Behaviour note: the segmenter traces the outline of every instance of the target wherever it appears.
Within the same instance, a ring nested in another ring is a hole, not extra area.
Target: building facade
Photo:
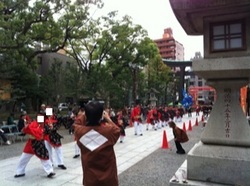
[[[189,77],[188,90],[189,94],[193,97],[193,101],[194,105],[197,105],[210,104],[215,101],[215,90],[211,87],[206,84],[206,80],[194,74]],[[195,55],[195,57],[191,59],[191,61],[197,59],[202,59],[201,53],[200,52],[196,52]]]
[[[172,30],[171,28],[167,28],[165,29],[164,30],[163,36],[161,39],[157,39],[153,41],[157,44],[157,45],[159,49],[161,57],[165,59],[171,60],[182,61],[184,60],[184,49],[183,45],[174,39]]]

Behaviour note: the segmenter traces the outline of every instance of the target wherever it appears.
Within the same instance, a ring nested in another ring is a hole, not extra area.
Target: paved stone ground
[[[179,155],[175,153],[176,149],[173,141],[169,142],[170,149],[164,149],[160,148],[130,168],[119,175],[119,185],[122,186],[169,186],[169,181],[183,162],[185,161],[187,155]],[[18,141],[9,146],[5,145],[0,146],[0,160],[6,159],[11,157],[20,156],[22,152],[24,146],[27,140],[22,141],[24,142]],[[199,141],[201,133],[203,129],[200,123],[198,127],[194,126],[192,131],[188,131],[188,135],[190,140],[186,143],[182,145],[187,153],[194,145],[196,143]],[[70,135],[66,129],[62,128],[59,131],[60,134],[64,136],[61,143],[65,144],[73,141],[73,135]],[[154,132],[152,131],[145,131],[144,136],[142,137],[147,137],[147,132]]]
[[[145,158],[130,168],[119,175],[119,180],[120,186],[169,186],[169,180],[173,177],[175,173],[185,160],[188,154],[182,155],[176,154],[176,150],[175,145],[173,139],[169,143],[170,149],[159,149],[155,151],[150,155]],[[181,146],[185,149],[187,153],[200,139],[201,134],[203,129],[200,123],[199,127],[195,126],[192,131],[188,131],[189,141]],[[146,131],[145,136],[146,138]]]

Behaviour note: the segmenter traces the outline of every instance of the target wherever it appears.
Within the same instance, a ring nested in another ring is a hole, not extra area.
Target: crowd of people
[[[11,112],[8,117],[6,123],[6,125],[7,127],[1,128],[0,129],[0,136],[5,144],[7,145],[11,145],[11,141],[7,138],[6,134],[9,134],[10,132],[18,134],[20,136],[24,136],[23,132],[22,134],[22,129],[24,126],[26,121],[29,122],[31,120],[29,116],[28,116],[26,111],[22,111],[21,115],[20,116],[18,121],[16,122],[14,119],[14,113]],[[8,126],[12,126],[10,129]]]
[[[183,139],[183,131],[175,125],[175,122],[180,122],[185,112],[189,112],[181,107],[157,107],[151,106],[143,108],[138,99],[134,107],[129,108],[125,107],[121,109],[115,110],[111,108],[104,108],[104,105],[96,101],[93,101],[83,106],[76,106],[70,110],[68,114],[70,121],[69,133],[75,136],[74,150],[74,154],[73,158],[81,157],[83,172],[83,185],[118,185],[116,162],[113,146],[118,142],[125,143],[126,127],[134,127],[134,134],[137,136],[143,136],[144,128],[144,124],[147,130],[157,130],[166,126],[172,127],[175,142],[178,154],[185,154],[185,150],[182,148],[181,143],[186,142],[188,138]],[[62,136],[57,132],[62,124],[59,122],[57,113],[49,106],[42,104],[36,119],[31,120],[24,110],[18,122],[18,130],[22,131],[22,135],[27,135],[28,139],[24,148],[16,169],[16,173],[14,177],[17,178],[25,176],[25,168],[33,155],[40,159],[43,168],[49,178],[55,177],[55,173],[53,167],[56,166],[64,170],[67,169],[63,161],[63,150],[61,140]],[[196,114],[200,113],[197,107]],[[56,161],[52,160],[55,155]],[[93,144],[88,142],[93,140]],[[89,179],[94,177],[97,179]],[[88,162],[87,164],[83,162]]]

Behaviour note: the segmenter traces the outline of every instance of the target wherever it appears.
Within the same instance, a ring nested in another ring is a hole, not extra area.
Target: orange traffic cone
[[[198,126],[198,118],[196,118],[195,126]]]
[[[189,125],[188,130],[191,131],[192,131],[191,119],[190,121],[189,119]]]
[[[169,147],[167,137],[165,129],[163,132],[163,138],[162,145],[162,149],[168,149]]]
[[[187,132],[186,131],[186,129],[185,122],[183,122],[183,131]]]
[[[202,117],[201,121],[204,122],[204,115],[202,115]]]

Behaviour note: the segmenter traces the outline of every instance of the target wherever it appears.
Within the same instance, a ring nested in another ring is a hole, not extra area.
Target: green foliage
[[[34,98],[37,94],[38,89],[37,88],[38,79],[36,73],[35,73],[23,63],[19,63],[12,67],[13,72],[12,81],[12,86],[13,90],[12,94],[14,99],[22,99],[27,97],[32,98],[32,97]]]
[[[35,57],[39,54],[49,52],[56,52],[61,49],[65,48],[68,44],[68,41],[72,38],[76,38],[79,34],[78,29],[84,26],[89,15],[88,10],[91,4],[94,4],[90,1],[77,0],[72,2],[71,0],[35,0],[37,1],[29,0],[3,0],[0,4],[0,54],[5,52],[7,50],[11,50],[17,52],[20,57],[34,69],[36,68],[36,62]],[[101,8],[102,2],[98,0],[93,3]]]
[[[75,101],[79,99],[79,98],[83,93],[86,82],[85,83],[86,79],[85,76],[81,70],[76,66],[78,65],[71,64],[67,64],[65,70],[64,78],[65,92],[65,96],[72,97],[76,100]]]
[[[167,86],[169,69],[162,63],[157,46],[148,36],[146,31],[139,25],[134,25],[130,16],[126,15],[120,19],[117,18],[117,12],[111,12],[107,15],[93,20],[88,10],[94,7],[100,8],[104,5],[101,0],[92,1],[82,0],[77,0],[73,1],[69,0],[1,0],[0,5],[0,69],[2,78],[6,79],[11,77],[13,86],[12,95],[13,93],[15,101],[28,98],[38,99],[47,103],[55,104],[60,101],[64,101],[66,97],[72,97],[76,100],[83,96],[87,96],[91,98],[100,98],[111,104],[110,106],[121,107],[128,104],[130,95],[132,89],[133,101],[138,96],[146,99],[147,91],[152,87],[162,92]],[[44,76],[40,77],[35,74],[39,63],[37,58],[40,54],[56,52],[61,49],[65,49],[68,55],[72,57],[78,65],[78,69],[75,65],[69,64],[63,64],[59,61],[54,61],[50,66],[49,72]]]
[[[125,16],[120,20],[116,18],[117,14],[116,12],[111,12],[106,16],[104,16],[96,20],[91,20],[86,24],[86,28],[81,28],[79,32],[84,34],[86,29],[89,37],[85,37],[85,34],[74,39],[70,40],[70,46],[68,52],[78,63],[83,72],[86,74],[86,87],[85,94],[86,94],[92,97],[97,97],[101,96],[110,101],[110,103],[115,103],[121,106],[128,103],[128,95],[131,90],[134,83],[139,84],[142,91],[146,88],[141,86],[146,84],[142,81],[134,82],[135,79],[134,68],[138,68],[136,73],[140,74],[142,69],[147,65],[149,61],[154,59],[159,53],[155,43],[147,37],[147,32],[139,25],[134,25],[129,16]],[[133,89],[134,94],[140,91]]]
[[[47,100],[51,95],[54,102],[55,96],[58,92],[42,89],[38,90],[38,83],[43,87],[57,86],[59,91],[63,87],[55,83],[63,81],[56,81],[52,74],[37,80],[37,77],[34,72],[36,72],[38,65],[38,61],[36,57],[40,54],[51,52],[56,52],[61,49],[67,47],[68,43],[71,38],[77,38],[80,34],[87,38],[86,31],[78,32],[79,28],[84,27],[89,18],[88,9],[92,6],[102,7],[102,3],[101,0],[92,1],[78,0],[73,1],[69,0],[35,0],[2,0],[0,3],[0,62],[1,78],[6,79],[12,79],[12,94],[13,101],[21,99],[36,97]]]

